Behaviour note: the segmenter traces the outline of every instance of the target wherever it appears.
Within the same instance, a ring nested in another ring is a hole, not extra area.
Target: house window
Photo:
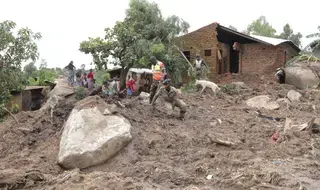
[[[183,53],[188,60],[190,61],[191,59],[190,55],[190,51],[183,51]]]
[[[209,50],[204,50],[205,57],[206,56],[211,56],[211,49],[207,49]]]

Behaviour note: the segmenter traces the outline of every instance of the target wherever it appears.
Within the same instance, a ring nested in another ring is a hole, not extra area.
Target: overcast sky
[[[28,27],[37,32],[41,32],[43,37],[39,42],[40,57],[47,60],[49,67],[64,67],[72,59],[78,68],[81,64],[87,64],[86,68],[90,68],[91,56],[82,53],[78,51],[80,42],[87,39],[88,37],[103,36],[104,32],[104,28],[113,26],[115,22],[124,18],[125,14],[125,10],[128,6],[129,0],[53,0],[0,0],[1,11],[0,12],[0,22],[7,20],[11,20],[17,23],[19,27]],[[267,1],[249,0],[232,0],[226,1],[204,0],[154,0],[159,6],[164,16],[175,15],[179,16],[191,24],[190,32],[213,22],[217,22],[225,26],[234,25],[240,32],[248,27],[246,26],[263,14],[276,30],[279,34],[285,24],[288,22],[295,32],[301,32],[304,36],[311,33],[317,32],[317,27],[320,23],[318,15],[320,4],[320,0],[271,0]],[[303,39],[303,46],[311,40]]]

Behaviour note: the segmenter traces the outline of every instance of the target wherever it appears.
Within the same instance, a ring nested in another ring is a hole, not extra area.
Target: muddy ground
[[[105,164],[82,170],[65,171],[57,165],[56,159],[58,154],[60,137],[64,123],[72,109],[75,101],[72,97],[64,101],[54,110],[53,115],[39,111],[31,112],[23,112],[16,115],[20,126],[10,117],[0,126],[0,189],[141,189],[286,189],[320,189],[320,175],[319,164],[320,158],[316,156],[320,134],[316,134],[305,131],[294,132],[287,135],[282,134],[285,118],[291,118],[295,126],[308,122],[313,117],[320,115],[320,96],[319,92],[300,91],[303,95],[301,102],[289,104],[282,103],[279,110],[260,110],[263,115],[277,118],[274,120],[259,116],[255,109],[246,107],[245,100],[258,95],[270,95],[274,100],[285,97],[288,91],[295,88],[290,86],[276,84],[269,79],[258,77],[235,78],[223,83],[234,81],[244,81],[249,88],[240,90],[231,89],[226,93],[220,93],[217,97],[213,97],[208,90],[203,96],[196,92],[184,93],[182,98],[188,105],[188,110],[185,121],[177,120],[178,110],[171,117],[158,109],[154,110],[151,105],[144,105],[138,101],[134,101],[129,108],[119,109],[120,113],[131,122],[133,141],[123,150]],[[230,146],[217,145],[212,138],[217,138],[235,143]],[[269,140],[276,130],[280,131],[280,138],[275,144]],[[131,99],[121,102],[126,105]]]

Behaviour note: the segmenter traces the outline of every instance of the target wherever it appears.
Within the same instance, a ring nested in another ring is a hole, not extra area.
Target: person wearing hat
[[[165,67],[163,62],[157,60],[156,57],[152,56],[150,58],[151,65],[152,64],[151,68],[152,70],[153,80],[150,91],[149,103],[151,103],[153,98],[155,94],[159,88],[159,86],[160,82],[164,80],[167,77]]]
[[[152,99],[152,105],[154,106],[156,101],[159,96],[164,94],[168,96],[165,96],[165,100],[170,103],[171,103],[172,107],[172,109],[173,111],[175,107],[178,107],[180,110],[180,114],[179,119],[184,119],[184,118],[186,111],[187,106],[185,102],[178,98],[178,90],[170,85],[170,79],[165,79],[163,82],[163,86],[159,88],[159,89]]]
[[[196,77],[199,81],[202,77],[203,79],[202,73],[203,75],[202,70],[203,66],[207,67],[205,66],[207,66],[205,62],[200,56],[200,54],[196,54],[196,58],[194,66],[195,66],[196,72]]]

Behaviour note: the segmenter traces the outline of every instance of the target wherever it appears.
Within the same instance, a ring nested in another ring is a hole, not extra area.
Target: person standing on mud
[[[151,103],[153,99],[154,96],[159,88],[161,80],[162,81],[163,81],[165,76],[167,76],[165,68],[164,63],[163,63],[159,61],[153,56],[151,56],[150,59],[150,61],[152,65],[151,67],[153,76],[153,80],[150,91],[150,96],[149,103]]]
[[[67,69],[68,75],[68,86],[73,86],[74,82],[74,74],[75,66],[73,65],[73,61],[72,61],[64,68]]]
[[[205,62],[200,56],[199,54],[196,54],[196,59],[194,64],[196,71],[196,78],[199,80],[203,78],[204,68],[204,67],[206,68],[207,66]]]
[[[172,109],[173,111],[176,106],[180,109],[180,114],[179,119],[183,120],[186,112],[186,107],[187,107],[186,103],[179,99],[178,96],[178,90],[170,85],[170,79],[165,79],[163,82],[163,86],[159,89],[153,98],[152,103],[153,107],[155,104],[155,102],[160,95],[165,94],[168,96],[166,98],[165,96],[165,101],[169,102],[172,106]]]
[[[90,91],[94,86],[94,74],[92,69],[91,68],[87,76],[88,88]]]

